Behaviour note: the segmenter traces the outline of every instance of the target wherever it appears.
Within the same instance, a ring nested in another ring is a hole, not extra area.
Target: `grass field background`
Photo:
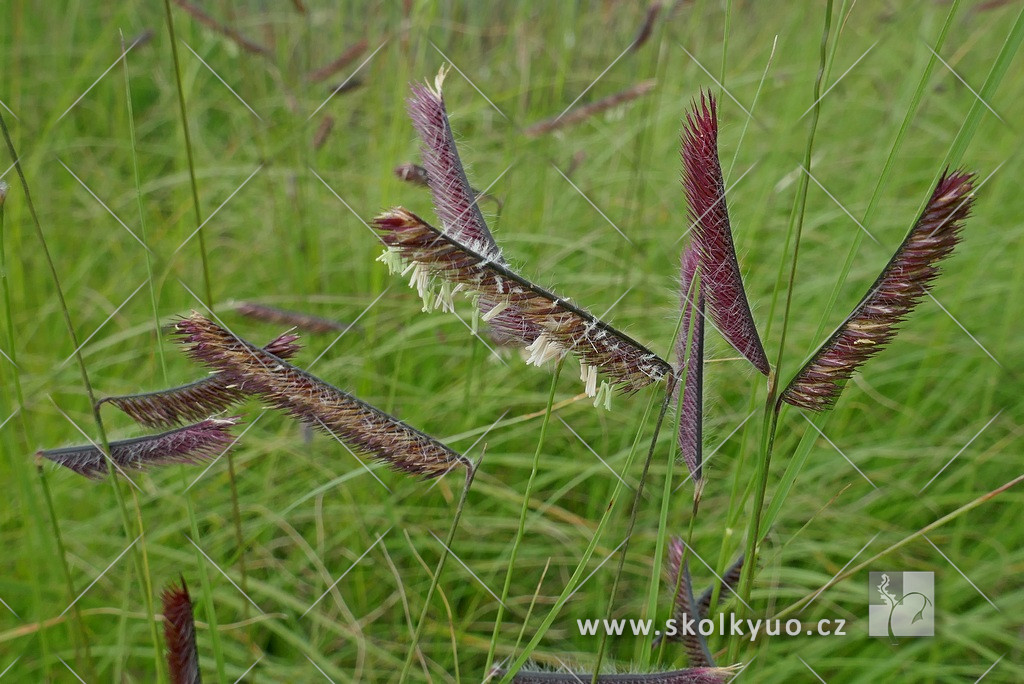
[[[308,3],[216,2],[203,3],[208,13],[273,51],[254,56],[173,6],[215,311],[238,334],[261,344],[284,331],[231,313],[230,302],[249,299],[360,324],[343,337],[304,335],[299,361],[321,376],[463,450],[486,455],[430,609],[416,681],[481,681],[501,588],[547,400],[552,370],[526,367],[516,353],[497,356],[469,332],[470,312],[424,314],[414,293],[376,261],[381,246],[363,222],[395,204],[432,218],[429,192],[394,178],[393,166],[418,159],[418,144],[403,107],[409,86],[452,62],[444,93],[471,182],[505,202],[484,205],[499,244],[519,271],[588,307],[667,357],[678,312],[678,264],[687,222],[678,151],[681,116],[703,87],[720,96],[720,148],[735,239],[754,316],[772,360],[778,351],[789,221],[807,140],[825,3],[694,2],[663,12],[648,43],[625,54],[647,10],[643,3]],[[1020,189],[1024,86],[1019,5],[990,8],[960,2],[942,46],[932,53],[952,8],[947,2],[836,5],[817,135],[783,373],[786,377],[855,304],[912,225],[949,153],[985,181],[958,253],[894,344],[857,375],[822,428],[784,501],[772,495],[810,425],[796,409],[783,413],[767,495],[778,509],[753,588],[754,614],[773,615],[894,544],[899,546],[820,594],[798,617],[848,619],[848,636],[710,641],[720,664],[750,663],[738,681],[944,682],[1024,680],[1022,490],[1012,488],[918,537],[915,532],[1021,475],[1024,252]],[[454,473],[434,486],[354,459],[341,445],[268,411],[233,449],[244,546],[237,545],[227,459],[209,468],[173,467],[123,483],[128,532],[112,485],[32,461],[35,450],[99,438],[52,281],[14,170],[8,169],[3,240],[8,308],[0,357],[0,496],[0,670],[9,681],[110,681],[150,682],[163,677],[145,600],[182,575],[194,593],[204,674],[216,682],[219,669],[206,611],[215,610],[225,677],[250,681],[396,682],[446,533],[463,483]],[[166,18],[162,3],[13,2],[0,22],[0,97],[60,279],[91,381],[100,396],[157,389],[201,376],[157,325],[203,305],[204,282]],[[614,399],[611,413],[592,408],[569,362],[559,381],[496,653],[500,660],[519,654],[561,591],[594,533],[638,430],[648,440],[654,423],[640,421],[656,390]],[[743,546],[760,433],[765,382],[710,332],[705,428],[708,482],[690,544],[719,573]],[[669,501],[668,530],[658,530],[665,477],[682,483],[684,467],[668,468],[672,429],[663,430],[612,615],[645,616],[658,539],[691,527],[692,482]],[[578,635],[576,618],[604,618],[632,492],[626,490],[587,570],[597,570],[555,619],[532,658],[545,666],[592,667],[599,639]],[[893,644],[867,636],[868,569],[935,571],[937,636]],[[555,134],[527,139],[523,127],[647,79],[658,79],[648,96]],[[314,84],[304,76],[365,37],[366,53],[331,80]],[[645,656],[642,639],[613,638],[605,663],[622,670]],[[124,416],[103,409],[111,439],[144,434]],[[981,105],[978,97],[1002,55],[1009,67]],[[913,112],[885,182],[876,188],[908,110]],[[364,60],[357,88],[328,97]],[[334,128],[318,150],[312,139],[328,115]],[[149,29],[153,36],[121,57],[121,46]],[[684,664],[683,649],[667,649],[662,666]],[[636,487],[643,454],[620,477]],[[712,580],[710,569],[691,561],[699,585]],[[252,401],[244,407],[247,428],[263,409]],[[828,305],[848,257],[851,273]],[[658,618],[670,610],[663,587]]]

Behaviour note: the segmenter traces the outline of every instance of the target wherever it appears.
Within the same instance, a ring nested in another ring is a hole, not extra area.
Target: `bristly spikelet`
[[[634,392],[665,377],[671,370],[669,364],[641,344],[577,307],[532,283],[504,266],[446,235],[405,209],[397,208],[378,216],[374,222],[384,242],[404,261],[426,267],[433,276],[456,285],[463,285],[466,290],[499,305],[503,303],[515,308],[519,315],[543,331],[530,346],[530,362],[539,363],[571,352],[587,365],[596,367],[615,380],[624,392]]]
[[[415,84],[411,86],[412,95],[407,102],[408,113],[421,141],[421,155],[436,212],[444,231],[460,243],[474,245],[476,250],[491,259],[502,261],[501,253],[487,226],[468,181],[456,147],[443,99],[442,86],[446,71],[441,69],[433,86]]]
[[[430,477],[442,475],[458,465],[471,466],[469,460],[422,432],[271,354],[234,336],[228,331],[197,313],[176,323],[176,332],[191,358],[211,368],[232,374],[241,379],[247,392],[254,393],[276,408],[307,424],[335,437],[355,450],[385,462],[398,471]]]
[[[951,254],[960,239],[960,233],[973,205],[973,175],[960,171],[943,174],[922,214],[872,286],[850,315],[822,345],[789,383],[778,400],[809,410],[822,411],[834,406],[847,382],[858,368],[888,344],[898,332],[898,326],[930,290],[932,282],[940,273],[939,262]]]
[[[700,106],[694,103],[692,111],[687,113],[682,144],[683,178],[695,240],[699,252],[702,287],[712,319],[723,336],[763,374],[769,375],[770,367],[753,320],[743,285],[732,237],[717,146],[718,129],[715,98],[711,94],[702,92]]]
[[[192,602],[184,578],[181,578],[181,587],[171,585],[165,589],[161,596],[163,608],[165,641],[167,646],[167,655],[168,669],[172,684],[200,684],[201,680]]]
[[[317,316],[303,312],[287,310],[247,301],[239,303],[235,309],[240,315],[265,322],[291,327],[303,331],[313,333],[331,333],[347,331],[353,324],[346,323]]]
[[[719,598],[720,602],[737,588],[741,577],[742,569],[744,564],[745,556],[741,554],[720,579]],[[714,590],[714,584],[705,590],[697,601],[697,612],[703,618],[709,617],[710,606]]]
[[[681,289],[682,323],[677,337],[675,352],[678,376],[682,378],[685,365],[685,381],[678,407],[680,412],[678,442],[681,454],[697,486],[702,482],[702,454],[704,327],[705,304],[703,288],[699,278],[695,278],[699,265],[699,257],[696,248],[692,242],[681,254]]]
[[[681,625],[691,620],[698,622],[707,616],[701,613],[693,593],[693,583],[688,566],[688,562],[683,560],[684,544],[680,537],[674,535],[670,540],[666,561],[667,581],[674,592],[672,617],[676,620],[677,625]],[[699,633],[693,634],[681,630],[670,638],[673,640],[682,641],[688,656],[690,665],[697,667],[713,667],[715,663],[703,635]]]
[[[97,404],[110,403],[115,405],[139,424],[148,427],[168,427],[201,420],[208,416],[215,415],[244,400],[247,396],[239,379],[229,373],[219,373],[185,385],[164,390],[128,395],[112,396],[100,400]],[[266,351],[282,359],[292,358],[300,348],[296,343],[298,336],[284,333],[265,347]]]
[[[156,435],[110,442],[110,455],[119,473],[125,474],[130,470],[139,471],[154,467],[172,464],[191,464],[212,458],[223,452],[233,442],[229,428],[238,423],[237,417],[223,419],[210,419]],[[92,445],[85,445],[38,451],[36,456],[47,459],[87,477],[96,478],[104,476],[108,471],[107,461],[102,451]]]

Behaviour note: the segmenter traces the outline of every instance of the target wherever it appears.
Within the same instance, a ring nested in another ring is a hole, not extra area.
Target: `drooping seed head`
[[[624,392],[634,392],[665,377],[671,370],[670,366],[653,352],[615,328],[569,302],[551,293],[466,245],[461,244],[402,207],[385,212],[374,220],[374,225],[392,253],[424,277],[414,282],[419,288],[426,288],[433,277],[479,296],[495,306],[515,307],[517,314],[542,331],[528,348],[531,363],[541,363],[571,352],[584,363],[606,373]]]
[[[110,456],[116,469],[120,474],[125,475],[130,471],[138,471],[171,464],[188,464],[197,463],[217,456],[229,447],[233,440],[230,430],[240,420],[236,417],[221,419],[210,419],[156,435],[110,442]],[[107,461],[103,451],[91,444],[39,451],[36,455],[90,478],[100,478],[108,472]]]
[[[198,313],[177,321],[176,333],[191,358],[215,370],[231,373],[243,383],[246,391],[254,393],[273,406],[297,419],[334,437],[355,450],[385,462],[395,470],[430,477],[440,476],[459,465],[470,467],[470,461],[437,440],[307,372],[241,339]]]

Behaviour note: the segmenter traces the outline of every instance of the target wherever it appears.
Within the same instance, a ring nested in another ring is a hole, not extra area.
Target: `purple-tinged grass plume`
[[[176,323],[176,333],[191,358],[208,367],[240,378],[247,392],[255,394],[274,407],[309,425],[335,437],[353,449],[385,462],[397,471],[429,477],[441,476],[458,465],[471,467],[469,460],[422,432],[254,345],[242,340],[198,313],[194,313]]]
[[[185,581],[182,577],[180,587],[172,584],[164,590],[161,596],[163,608],[165,641],[167,648],[167,660],[171,684],[201,684],[192,601]]]
[[[653,90],[657,83],[653,78],[638,83],[623,90],[587,104],[578,107],[558,116],[542,120],[524,129],[523,134],[529,137],[537,137],[584,121],[591,117],[620,105],[642,97]]]
[[[309,72],[306,77],[308,81],[317,82],[324,81],[343,69],[353,62],[365,52],[368,46],[367,39],[362,39],[346,49],[335,59],[323,66]]]
[[[695,278],[699,267],[699,256],[696,248],[692,242],[682,253],[681,264],[681,278],[682,320],[676,343],[677,373],[681,378],[685,367],[685,383],[676,409],[680,412],[678,442],[681,454],[695,483],[699,488],[702,480],[702,452],[704,333],[705,300],[700,278]]]
[[[725,195],[725,189],[717,148],[718,125],[715,98],[709,93],[702,93],[699,108],[696,102],[687,114],[682,143],[683,179],[694,236],[700,258],[701,288],[705,295],[709,312],[715,325],[725,338],[763,374],[769,375],[770,367],[754,323],[743,285],[732,237]]]
[[[431,279],[436,276],[447,290],[437,297],[447,301],[446,308],[451,306],[451,295],[464,289],[495,305],[483,319],[513,305],[519,315],[543,331],[527,349],[532,354],[527,362],[538,365],[571,352],[580,360],[586,387],[596,395],[596,373],[598,369],[610,377],[623,392],[635,392],[671,373],[671,366],[646,347],[583,310],[532,283],[503,265],[446,235],[403,208],[395,208],[374,219],[375,226],[393,257],[406,264],[405,272],[412,272],[412,282],[426,302],[432,300]]]
[[[599,674],[595,680],[602,684],[722,684],[736,673],[737,667],[697,667],[663,672]],[[512,684],[576,684],[593,681],[593,673],[561,671],[532,670],[521,669],[511,679]],[[508,675],[507,671],[499,667],[494,669],[486,681],[496,682]]]
[[[707,615],[702,614],[693,593],[693,581],[689,571],[688,562],[683,560],[684,544],[680,537],[674,536],[670,538],[666,563],[667,582],[674,592],[672,616],[675,620],[678,628],[691,622],[697,623]],[[683,641],[691,667],[714,667],[714,661],[705,639],[698,631],[693,635],[679,628],[678,633],[667,638],[671,640]]]
[[[274,57],[274,51],[269,47],[249,39],[232,27],[215,19],[198,6],[186,0],[173,0],[174,3],[191,16],[199,23],[218,33],[232,41],[239,47],[248,52],[266,57]]]
[[[943,174],[921,215],[868,292],[847,318],[802,367],[781,394],[778,405],[784,402],[813,411],[822,411],[834,407],[846,383],[860,366],[884,348],[897,334],[899,325],[930,290],[932,282],[940,273],[939,262],[950,255],[960,240],[960,233],[973,205],[973,175],[960,171]]]
[[[745,556],[741,554],[738,558],[727,570],[722,576],[719,583],[720,586],[719,593],[720,598],[734,592],[734,587],[738,587],[741,577]],[[708,617],[711,602],[714,590],[714,584],[705,590],[697,601],[697,614],[704,618]]]
[[[229,447],[233,439],[229,429],[239,422],[237,416],[223,419],[212,418],[156,435],[109,442],[110,455],[118,471],[123,475],[132,470],[138,471],[171,464],[194,464],[217,456]],[[107,474],[108,468],[104,453],[92,444],[37,451],[36,457],[49,460],[89,478],[100,478]]]
[[[399,165],[394,168],[394,173],[396,177],[405,182],[422,187],[429,187],[428,175],[427,170],[423,167],[414,163],[408,162]],[[478,202],[485,199],[494,202],[499,208],[504,204],[499,198],[470,187],[470,194],[475,197]]]
[[[434,86],[415,84],[411,86],[412,95],[407,101],[407,110],[421,142],[421,156],[436,213],[445,234],[491,259],[504,263],[501,253],[488,228],[466,175],[457,150],[442,95],[442,87],[446,71],[442,68],[435,80]]]
[[[246,301],[235,305],[235,311],[241,315],[252,319],[289,327],[306,332],[318,334],[327,334],[346,331],[353,326],[347,323],[317,316],[303,312],[283,309],[260,304],[255,302]]]
[[[206,417],[217,414],[242,401],[247,397],[241,380],[229,373],[218,373],[197,381],[168,389],[144,393],[106,397],[97,404],[110,403],[117,407],[139,424],[148,427],[168,427],[201,420]],[[291,334],[283,334],[264,347],[267,352],[283,359],[292,358],[300,348],[296,343],[298,336]]]
[[[412,86],[412,95],[407,102],[407,110],[421,143],[422,167],[411,164],[401,165],[394,170],[400,179],[415,183],[425,183],[430,189],[435,210],[445,235],[502,265],[506,264],[479,208],[478,201],[485,195],[476,191],[469,183],[457,149],[444,102],[442,88],[446,71],[442,69],[435,80],[434,86],[416,84]],[[491,334],[498,342],[526,346],[534,342],[541,331],[520,316],[515,305],[498,308],[498,300],[492,301],[482,295],[478,302],[479,311],[490,323]]]

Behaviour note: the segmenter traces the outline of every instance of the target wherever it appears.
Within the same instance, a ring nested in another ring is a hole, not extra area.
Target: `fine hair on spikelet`
[[[155,435],[109,442],[110,456],[117,471],[126,476],[129,470],[139,471],[171,464],[194,464],[214,457],[224,452],[233,441],[230,428],[239,422],[237,416],[223,419],[213,418]],[[37,451],[36,456],[50,461],[90,478],[99,478],[109,472],[105,453],[93,444]]]
[[[441,476],[459,464],[470,468],[468,459],[428,435],[281,359],[245,341],[198,313],[194,313],[176,323],[176,334],[192,359],[214,370],[231,373],[240,379],[246,389],[279,410],[338,439],[352,449],[384,462],[397,471],[429,477]]]
[[[682,141],[683,183],[687,198],[694,239],[699,258],[701,282],[709,313],[716,327],[726,340],[754,365],[763,374],[768,376],[770,368],[763,346],[755,326],[743,284],[733,241],[717,145],[718,129],[716,102],[712,94],[702,92],[699,107],[696,102],[686,116]]]
[[[947,172],[942,174],[924,210],[890,260],[854,310],[800,369],[781,394],[777,406],[784,402],[813,411],[821,411],[833,408],[846,384],[857,369],[886,346],[897,334],[899,325],[929,292],[933,281],[940,273],[939,263],[951,254],[960,240],[961,231],[973,205],[974,176],[961,171]]]
[[[117,407],[139,424],[148,427],[169,427],[217,414],[244,400],[247,396],[239,379],[230,373],[221,372],[187,384],[163,390],[135,394],[112,396],[99,400],[97,404],[109,403]],[[283,334],[263,348],[269,353],[283,359],[292,358],[300,348],[296,343],[298,336],[291,334]]]

